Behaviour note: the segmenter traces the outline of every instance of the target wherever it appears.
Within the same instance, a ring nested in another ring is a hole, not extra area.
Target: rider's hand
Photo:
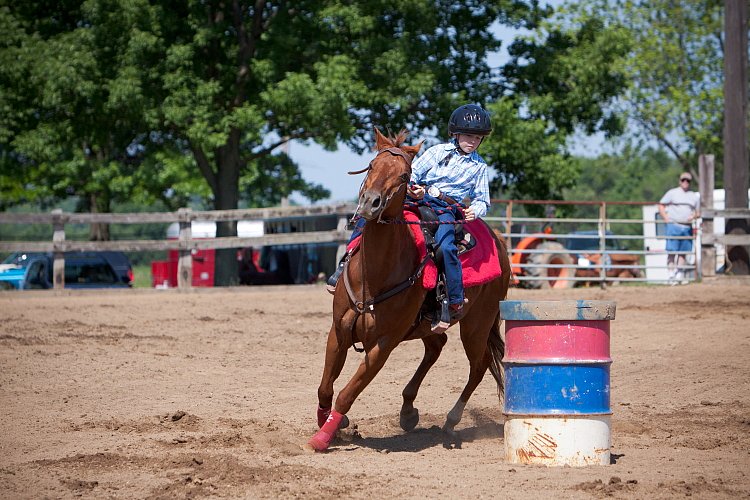
[[[464,210],[464,217],[466,222],[470,222],[476,219],[476,215],[473,208],[472,207],[468,207],[468,208]]]
[[[410,196],[415,199],[421,199],[425,196],[425,191],[424,187],[420,185],[415,184],[407,186],[407,191]]]

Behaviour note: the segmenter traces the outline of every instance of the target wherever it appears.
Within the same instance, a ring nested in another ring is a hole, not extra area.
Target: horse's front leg
[[[334,382],[339,376],[345,364],[348,347],[341,344],[335,325],[332,325],[328,336],[323,373],[318,390],[318,404],[317,415],[318,427],[322,427],[330,416],[332,405],[334,390]]]
[[[425,352],[422,360],[415,373],[402,392],[403,402],[400,414],[400,425],[403,430],[410,431],[414,429],[419,421],[419,411],[413,405],[422,382],[428,372],[440,356],[442,349],[447,341],[447,335],[443,333],[444,334],[432,335],[422,338],[424,344]]]
[[[347,413],[356,399],[382,368],[393,349],[399,343],[387,337],[380,337],[374,345],[365,345],[366,353],[356,372],[347,384],[338,394],[334,407],[331,411],[326,422],[321,428],[308,442],[304,449],[315,451],[325,451],[330,445],[337,432],[345,421]]]

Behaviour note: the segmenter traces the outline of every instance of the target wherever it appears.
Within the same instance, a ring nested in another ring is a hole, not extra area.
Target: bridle
[[[342,276],[346,290],[350,300],[354,306],[355,317],[353,321],[355,327],[360,316],[364,317],[364,313],[368,311],[372,312],[376,304],[396,295],[414,285],[422,273],[430,257],[428,253],[422,260],[415,271],[405,280],[389,290],[379,295],[366,299],[365,294],[364,271],[364,259],[360,259],[360,274],[362,281],[361,300],[357,299],[348,277],[348,273],[345,268]],[[366,181],[373,168],[373,162],[382,154],[386,153],[403,158],[406,162],[409,170],[400,176],[401,181],[386,197],[382,210],[377,220],[378,224],[386,221],[381,221],[383,212],[394,195],[409,182],[413,156],[406,153],[398,147],[389,147],[377,151],[376,155],[364,169],[347,172],[352,175],[368,172],[360,187],[360,198]],[[360,206],[359,203],[352,219],[358,219]],[[364,348],[358,348],[353,341],[351,346],[358,352],[363,352]],[[366,332],[365,326],[363,321],[363,332]],[[354,329],[352,329],[352,341],[354,334]],[[361,237],[364,241],[364,231]],[[360,245],[364,244],[363,240]]]
[[[366,172],[367,174],[361,183],[359,191],[361,200],[362,190],[373,168],[374,161],[383,153],[389,153],[395,156],[399,156],[406,161],[409,171],[400,175],[401,182],[393,189],[388,193],[383,204],[383,209],[378,217],[377,223],[381,223],[384,210],[388,205],[393,196],[404,186],[409,182],[410,178],[411,165],[413,160],[413,156],[409,155],[397,147],[389,147],[378,150],[375,156],[366,167],[360,170],[347,172],[350,175],[355,175]],[[359,211],[361,207],[359,203],[353,215],[352,220],[359,218]]]

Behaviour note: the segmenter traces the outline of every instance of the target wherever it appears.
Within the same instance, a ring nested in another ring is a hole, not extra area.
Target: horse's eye
[[[401,173],[400,180],[403,182],[408,182],[409,178],[410,180],[410,175],[407,173],[403,173],[402,175]]]

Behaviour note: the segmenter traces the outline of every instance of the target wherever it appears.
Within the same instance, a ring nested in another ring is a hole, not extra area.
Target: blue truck
[[[128,288],[133,286],[133,273],[131,264],[127,256],[121,252],[66,252],[65,257],[65,267],[64,271],[65,287],[73,289],[102,288]],[[53,289],[53,253],[39,253],[17,252],[7,257],[0,266],[0,290]]]

